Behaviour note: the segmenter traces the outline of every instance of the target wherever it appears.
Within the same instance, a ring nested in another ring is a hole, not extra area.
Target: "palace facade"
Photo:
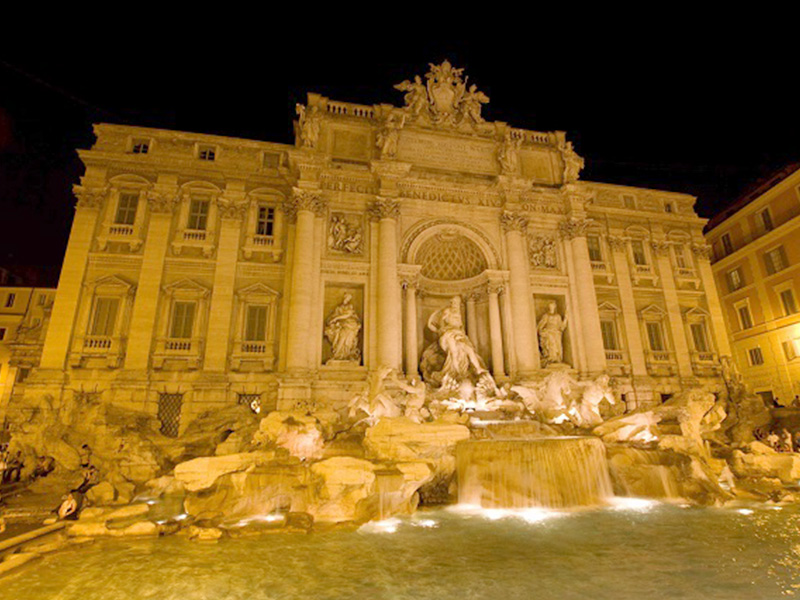
[[[563,132],[537,132],[483,119],[480,109],[489,99],[447,62],[396,87],[405,93],[405,106],[350,104],[311,94],[298,111],[295,145],[108,124],[95,126],[96,144],[78,152],[87,170],[76,190],[76,212],[39,368],[27,379],[22,394],[49,394],[57,404],[81,393],[101,394],[108,401],[159,415],[165,432],[175,436],[196,413],[241,401],[261,408],[340,407],[365,388],[368,373],[384,366],[416,379],[427,347],[437,340],[427,320],[455,296],[461,296],[467,334],[497,382],[536,380],[554,369],[566,369],[579,379],[609,374],[630,407],[655,402],[688,386],[721,390],[720,357],[730,354],[701,219],[695,213],[693,196],[579,180],[583,162]],[[543,359],[536,324],[554,305],[564,324],[561,360]],[[335,338],[336,314],[353,312],[346,338]]]

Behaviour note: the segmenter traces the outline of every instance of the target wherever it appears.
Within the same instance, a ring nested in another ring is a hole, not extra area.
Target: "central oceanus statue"
[[[447,306],[433,313],[430,317],[427,324],[428,329],[438,336],[437,341],[429,345],[424,352],[421,363],[421,369],[426,382],[447,391],[454,391],[467,382],[476,386],[480,395],[496,397],[499,392],[495,382],[465,331],[461,311],[461,296],[454,296]]]

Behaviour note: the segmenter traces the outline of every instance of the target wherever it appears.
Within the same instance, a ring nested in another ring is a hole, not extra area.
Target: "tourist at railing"
[[[22,453],[19,449],[12,458],[5,458],[5,467],[3,470],[2,483],[15,483],[20,482],[22,470],[24,467],[24,461],[22,455]]]

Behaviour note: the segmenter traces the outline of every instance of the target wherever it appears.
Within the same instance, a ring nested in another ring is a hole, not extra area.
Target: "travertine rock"
[[[251,452],[198,458],[178,464],[174,470],[175,479],[184,485],[187,491],[194,492],[210,488],[219,477],[228,474],[240,472],[259,464],[265,464],[274,458],[274,452]]]
[[[323,438],[320,424],[316,418],[299,412],[274,411],[260,421],[258,430],[254,437],[255,445],[262,446],[268,444],[273,444],[285,448],[294,456],[305,459],[321,457],[323,452]]]

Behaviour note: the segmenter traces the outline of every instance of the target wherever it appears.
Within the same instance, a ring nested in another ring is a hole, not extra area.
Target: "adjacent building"
[[[720,293],[724,317],[730,337],[734,359],[751,387],[770,403],[789,405],[800,392],[800,267],[800,164],[794,164],[775,174],[708,223],[707,239],[713,250],[713,270]]]
[[[21,393],[25,380],[33,368],[38,366],[56,290],[48,288],[37,288],[8,286],[0,288],[0,422],[13,393]]]
[[[110,401],[159,416],[164,433],[176,436],[191,417],[210,408],[240,402],[264,407],[339,409],[365,387],[368,373],[384,365],[409,378],[420,378],[420,364],[436,338],[428,319],[455,296],[461,296],[467,334],[497,382],[538,380],[555,369],[565,369],[580,379],[609,374],[630,407],[655,402],[688,387],[722,390],[719,358],[730,353],[703,232],[705,221],[694,213],[694,197],[682,194],[579,180],[583,162],[563,132],[538,132],[484,120],[480,109],[489,99],[447,62],[396,87],[405,92],[405,106],[351,104],[312,94],[299,110],[294,145],[102,123],[95,127],[96,144],[78,152],[87,170],[76,190],[76,211],[40,366],[27,380],[25,394],[47,394],[58,402],[78,394],[98,394]],[[536,324],[547,311],[557,312],[563,325],[563,356],[542,358]],[[347,338],[340,344],[336,321],[347,313]]]

